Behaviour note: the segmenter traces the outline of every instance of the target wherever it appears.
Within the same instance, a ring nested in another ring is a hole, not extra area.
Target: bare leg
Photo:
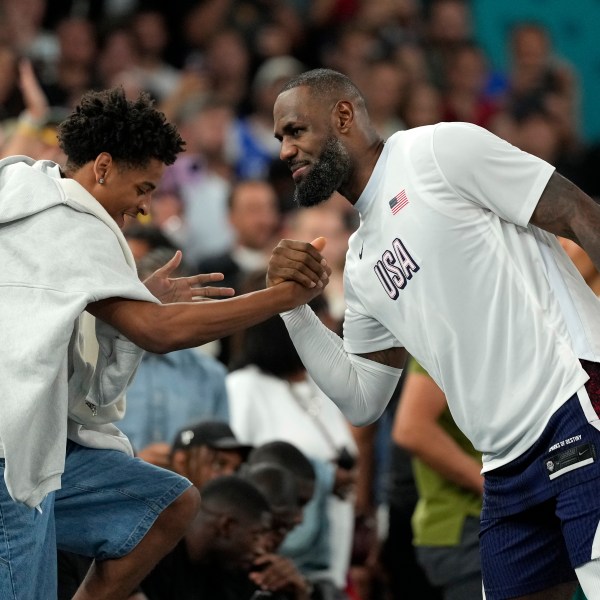
[[[120,558],[103,561],[94,561],[87,575],[72,600],[126,600],[159,560],[177,544],[196,515],[199,507],[200,495],[196,487],[190,487],[165,509],[138,545],[128,554]]]

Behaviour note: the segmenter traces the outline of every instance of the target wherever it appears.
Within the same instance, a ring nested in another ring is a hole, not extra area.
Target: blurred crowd
[[[283,237],[309,241],[322,234],[328,241],[323,253],[333,270],[330,283],[314,310],[330,328],[340,333],[344,310],[342,273],[347,242],[357,223],[350,206],[335,195],[321,206],[299,211],[293,203],[293,182],[273,136],[272,105],[284,82],[310,68],[327,67],[346,73],[363,91],[375,126],[384,139],[399,130],[446,121],[467,121],[484,127],[515,145],[550,162],[591,196],[600,198],[599,148],[584,140],[579,110],[581,93],[576,67],[557,55],[549,31],[536,22],[518,23],[509,33],[510,67],[497,72],[476,39],[469,0],[178,0],[171,3],[134,0],[3,0],[0,6],[0,158],[18,153],[62,163],[54,129],[87,90],[122,86],[131,99],[146,91],[186,140],[186,152],[169,168],[153,197],[151,213],[128,224],[125,231],[143,279],[181,249],[183,253],[182,273],[220,272],[237,292],[260,289],[272,247]],[[278,317],[218,343],[164,355],[146,354],[128,396],[128,411],[121,425],[141,458],[187,475],[202,491],[202,510],[192,531],[143,584],[136,598],[261,598],[378,600],[470,597],[462,586],[480,579],[476,555],[476,520],[483,490],[477,454],[454,428],[441,391],[413,364],[383,416],[375,425],[354,429],[308,377]],[[85,558],[62,556],[61,583],[65,599],[86,567]],[[577,245],[563,244],[594,291],[600,295],[600,276]],[[440,434],[445,456],[433,456],[431,439]],[[419,400],[428,397],[435,408],[428,415],[419,414]],[[450,513],[452,523],[439,521]]]

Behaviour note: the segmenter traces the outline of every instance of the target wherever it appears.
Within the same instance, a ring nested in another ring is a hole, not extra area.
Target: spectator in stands
[[[481,456],[457,427],[449,412],[444,393],[422,368],[412,360],[397,409],[392,435],[394,442],[408,450],[414,456],[413,465],[419,498],[413,516],[414,543],[417,548],[417,555],[432,585],[441,588],[444,600],[461,600],[480,597],[482,587],[482,579],[479,552],[479,521],[482,503],[483,483]]]
[[[166,354],[145,352],[136,374],[127,392],[127,410],[120,424],[120,428],[129,439],[140,458],[162,467],[168,467],[172,441],[178,431],[187,424],[203,420],[228,420],[227,392],[225,384],[226,368],[218,360],[196,349],[183,349]],[[173,250],[163,246],[158,246],[137,261],[139,275],[143,280],[173,256]],[[145,239],[151,244],[163,242],[154,229],[148,226],[139,225],[128,230],[126,237],[130,245],[137,234],[138,240],[146,233]]]
[[[139,60],[136,70],[138,75],[141,79],[143,89],[148,92],[159,102],[169,95],[180,84],[181,72],[165,61],[165,53],[169,42],[170,32],[167,27],[165,16],[158,9],[141,6],[133,15],[131,21],[131,29],[139,51]]]
[[[280,555],[278,550],[286,535],[302,521],[302,511],[299,502],[296,478],[290,470],[275,464],[258,464],[245,466],[242,476],[253,483],[269,501],[273,520],[272,530],[265,554],[256,558],[250,578],[260,589],[272,592],[284,592],[296,600],[312,598],[312,586],[299,571],[290,558]]]
[[[286,469],[292,473],[295,478],[297,497],[297,505],[300,510],[304,511],[313,500],[316,492],[316,481],[315,462],[308,459],[294,444],[281,440],[276,440],[254,447],[248,456],[246,463],[249,468],[260,465],[274,465]],[[304,517],[300,520],[305,523]]]
[[[480,47],[471,42],[463,42],[457,44],[448,55],[445,82],[443,90],[443,107],[442,120],[469,122],[483,127],[488,128],[495,115],[499,112],[500,108],[496,102],[486,94],[486,87],[489,77],[485,55]]]
[[[264,554],[272,525],[272,518],[268,501],[254,485],[234,475],[215,478],[201,489],[202,497],[199,514],[186,533],[185,537],[168,555],[164,557],[142,583],[142,588],[149,600],[190,600],[200,598],[216,598],[226,600],[250,600],[256,588],[248,576],[256,559]]]
[[[422,82],[410,87],[407,93],[404,104],[401,111],[401,115],[407,129],[424,125],[430,125],[439,122],[442,116],[443,104],[441,92],[431,83]]]
[[[231,249],[224,253],[201,260],[196,267],[199,273],[219,272],[224,274],[223,284],[239,292],[241,284],[248,275],[260,270],[265,270],[268,260],[275,245],[281,221],[278,200],[274,189],[267,181],[257,180],[247,180],[234,183],[228,199],[228,219],[234,235],[234,241]],[[221,362],[228,366],[230,360],[231,338],[222,338],[217,345],[216,355]]]
[[[285,440],[295,445],[310,458],[320,460],[329,481],[329,494],[327,500],[327,512],[320,517],[327,520],[330,549],[326,569],[309,575],[311,579],[330,578],[341,591],[345,588],[351,550],[354,521],[351,494],[355,477],[354,467],[356,448],[348,423],[334,404],[316,387],[308,376],[287,333],[284,323],[277,317],[268,321],[263,328],[251,327],[242,334],[239,354],[233,354],[232,365],[240,367],[227,376],[227,384],[231,426],[240,440],[256,446],[274,440]],[[243,290],[258,289],[264,285],[264,275],[260,274],[251,279]],[[321,296],[314,305],[318,315],[327,313],[325,300]]]
[[[287,534],[278,552],[292,560],[301,573],[309,579],[313,588],[313,596],[320,600],[345,598],[345,595],[327,573],[330,563],[330,530],[327,516],[327,505],[331,490],[329,470],[323,462],[315,459],[311,460],[292,443],[279,439],[259,445],[251,451],[247,460],[247,466],[274,465],[290,470],[296,478],[298,494],[298,505],[303,509],[301,522]]]
[[[175,437],[171,449],[170,468],[176,472],[188,478],[199,490],[209,481],[218,477],[236,473],[247,457],[253,447],[238,440],[227,423],[223,421],[207,420],[197,423],[189,424],[178,432]]]
[[[472,39],[472,16],[469,2],[465,0],[431,0],[424,9],[424,33],[422,41],[422,46],[425,52],[430,82],[440,90],[444,89],[446,85],[449,60],[456,47]]]
[[[202,260],[197,266],[200,273],[219,272],[224,274],[223,285],[234,288],[237,292],[243,280],[251,273],[265,269],[272,251],[276,243],[275,238],[279,231],[280,219],[278,200],[274,189],[268,182],[257,179],[239,181],[233,186],[228,199],[228,219],[234,233],[234,244],[228,252]]]
[[[508,95],[507,100],[509,108],[514,117],[518,119],[533,111],[548,110],[553,97],[561,98],[568,103],[571,118],[577,123],[578,86],[573,69],[566,61],[555,54],[549,32],[542,24],[522,22],[516,25],[510,34],[509,45],[511,61],[507,75],[508,83]]]
[[[372,60],[366,79],[365,95],[374,126],[380,135],[385,139],[397,131],[405,129],[405,125],[400,116],[400,111],[407,90],[409,74],[407,70],[390,59]]]
[[[52,106],[74,107],[83,93],[98,86],[97,78],[96,63],[98,56],[98,31],[92,21],[81,16],[66,16],[56,24],[56,32],[58,47],[58,55],[41,75],[45,91]]]
[[[45,159],[63,163],[65,157],[58,143],[57,129],[60,121],[66,117],[66,113],[59,108],[53,108],[49,106],[47,98],[34,71],[33,66],[28,59],[22,59],[18,65],[18,79],[25,108],[19,116],[12,131],[8,132],[6,139],[0,147],[0,157],[6,157],[12,155],[25,155],[41,160]]]
[[[168,169],[163,180],[164,189],[176,192],[181,199],[183,207],[182,229],[178,234],[186,261],[194,265],[203,259],[229,251],[233,243],[233,231],[228,219],[227,204],[233,178],[233,172],[227,153],[226,144],[234,116],[231,106],[211,95],[195,95],[178,108],[177,121],[186,144],[187,151],[177,162]]]
[[[256,463],[244,465],[241,472],[242,477],[252,482],[269,500],[273,517],[273,529],[269,551],[277,551],[288,533],[302,522],[302,508],[300,501],[297,478],[291,469],[272,463]]]
[[[279,160],[279,147],[273,135],[272,108],[276,98],[283,85],[291,78],[300,74],[304,69],[302,63],[292,56],[277,56],[265,60],[258,69],[252,81],[250,90],[251,104],[250,112],[241,116],[236,119],[233,131],[233,138],[231,142],[233,148],[236,174],[239,179],[253,179],[264,178],[268,173],[270,164],[275,160]]]

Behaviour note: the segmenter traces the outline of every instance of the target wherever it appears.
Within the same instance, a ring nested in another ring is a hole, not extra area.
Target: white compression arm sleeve
[[[346,352],[341,338],[325,326],[307,305],[303,305],[281,314],[293,342],[304,365],[319,388],[336,404],[351,423],[359,426],[373,422],[382,414],[394,391],[402,370],[378,363]]]

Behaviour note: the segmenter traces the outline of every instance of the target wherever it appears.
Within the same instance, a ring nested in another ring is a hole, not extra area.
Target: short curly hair
[[[59,145],[67,156],[68,166],[76,169],[95,159],[102,152],[110,153],[115,161],[131,168],[146,167],[151,159],[157,159],[167,165],[174,164],[178,153],[184,151],[185,143],[174,125],[167,122],[164,114],[154,107],[154,103],[147,93],[141,93],[135,101],[127,100],[123,87],[118,87],[107,90],[86,92],[72,114],[61,123],[58,128]]]

